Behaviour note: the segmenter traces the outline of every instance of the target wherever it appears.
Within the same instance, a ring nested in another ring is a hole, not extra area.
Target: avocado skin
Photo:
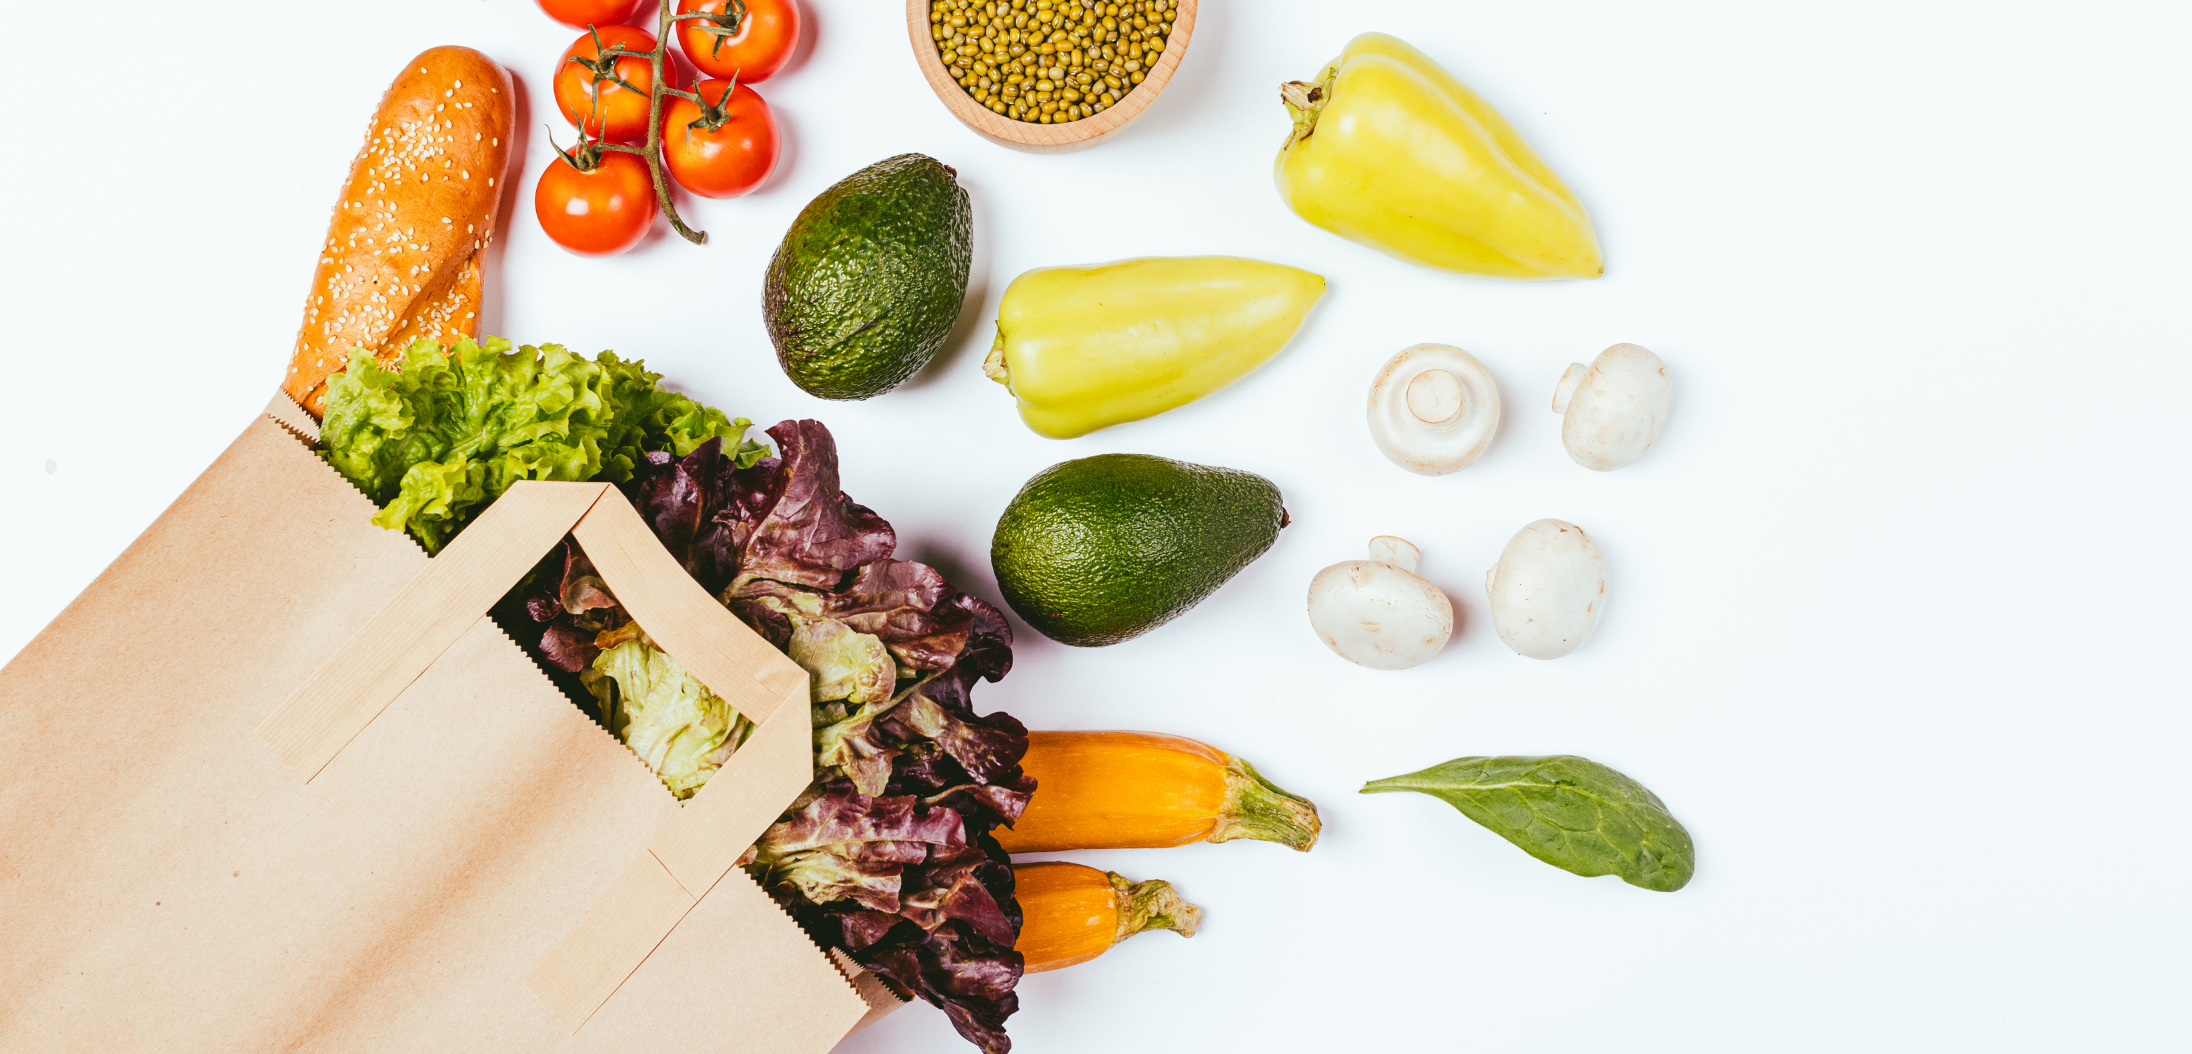
[[[932,360],[952,329],[964,301],[971,258],[971,208],[967,193],[955,182],[955,170],[922,154],[902,154],[866,167],[825,190],[803,209],[778,246],[765,275],[764,319],[782,369],[807,393],[833,400],[863,400],[895,388]]]
[[[1254,473],[1137,454],[1107,454],[1055,464],[1032,477],[1009,503],[993,535],[991,559],[1003,596],[1012,609],[1039,632],[1064,644],[1081,647],[1109,645],[1136,637],[1191,609],[1270,548],[1288,519],[1278,488]]]

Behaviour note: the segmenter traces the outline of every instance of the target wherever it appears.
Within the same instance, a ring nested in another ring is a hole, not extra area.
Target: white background
[[[529,201],[557,117],[543,84],[571,35],[523,0],[387,0],[97,15],[56,3],[18,13],[16,41],[61,49],[18,72],[5,186],[7,351],[0,442],[8,566],[0,655],[11,655],[97,574],[253,416],[283,372],[328,211],[376,98],[409,55],[441,42],[475,45],[511,68],[529,93],[525,169],[489,285],[489,331],[639,356],[703,400],[762,422],[818,416],[840,440],[846,490],[893,521],[908,555],[994,600],[985,549],[998,511],[1030,473],[1061,459],[1128,450],[1253,470],[1277,482],[1295,521],[1272,551],[1191,614],[1127,645],[1076,651],[1019,630],[1016,669],[976,698],[1040,728],[1134,728],[1189,734],[1240,755],[1323,808],[1326,836],[1309,855],[1258,842],[1073,856],[1136,878],[1168,877],[1209,912],[1200,936],[1143,935],[1090,964],[1026,979],[1011,1030],[1024,1052],[1403,1049],[1745,1051],[2157,1049],[2186,1034],[2185,543],[2187,9],[2181,5],[1896,4],[1809,10],[1788,5],[1207,0],[1180,74],[1147,115],[1111,143],[1064,157],[1012,153],[958,126],[917,75],[897,3],[816,0],[807,57],[759,88],[789,131],[785,170],[759,194],[689,206],[706,248],[662,237],[608,262],[566,256],[539,233]],[[1288,123],[1275,91],[1373,28],[1416,43],[1501,109],[1584,201],[1602,240],[1608,269],[1597,282],[1507,283],[1417,270],[1308,226],[1281,206],[1269,170]],[[978,368],[1003,286],[1028,267],[1191,252],[1241,254],[1322,272],[1331,290],[1289,349],[1234,388],[1170,414],[1063,443],[1034,437]],[[763,263],[801,205],[855,168],[909,150],[951,163],[973,198],[976,248],[968,304],[948,351],[906,388],[862,404],[812,400],[780,374],[758,316]],[[1660,793],[1697,839],[1697,878],[1671,896],[1549,869],[1426,796],[1357,796],[1359,784],[1464,754],[1578,753],[1620,768]],[[1464,617],[1446,653],[1402,674],[1355,669],[1322,649],[1302,614],[1308,578],[1383,532],[1412,538]],[[1460,475],[1420,479],[1381,460],[1362,423],[1365,387],[1386,356],[1419,340],[1463,345],[1499,376],[1509,417],[1490,453]],[[1553,663],[1515,657],[1490,632],[1481,577],[1513,530],[1543,515],[1584,524],[1611,562],[1610,609],[1587,647]],[[1571,464],[1546,403],[1563,366],[1622,340],[1660,352],[1677,380],[1671,426],[1641,463],[1604,475]],[[861,1052],[964,1051],[940,1014],[915,1006],[841,1048]],[[130,715],[64,697],[90,727],[126,746]]]

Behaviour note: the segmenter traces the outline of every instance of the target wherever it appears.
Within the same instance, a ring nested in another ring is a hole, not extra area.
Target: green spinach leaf
[[[1690,835],[1651,791],[1618,771],[1578,756],[1463,757],[1413,773],[1366,783],[1361,793],[1412,791],[1434,795],[1542,861],[1583,876],[1616,875],[1632,885],[1656,891],[1674,891],[1687,884],[1695,868],[1694,848]]]

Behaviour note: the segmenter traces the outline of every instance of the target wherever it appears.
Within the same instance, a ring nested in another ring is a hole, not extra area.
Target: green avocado
[[[971,211],[968,195],[955,181],[955,170],[922,154],[904,154],[873,164],[835,184],[807,205],[788,230],[767,268],[763,315],[780,363],[788,377],[809,394],[833,400],[862,400],[896,388],[933,359],[953,327],[965,297],[971,257]]]
[[[992,566],[1007,604],[1035,629],[1060,643],[1086,648],[1117,643],[1150,631],[1199,603],[1268,549],[1289,520],[1279,490],[1269,481],[1253,473],[1136,454],[1108,454],[1059,463],[1032,477],[1009,504],[996,526],[991,552]]]

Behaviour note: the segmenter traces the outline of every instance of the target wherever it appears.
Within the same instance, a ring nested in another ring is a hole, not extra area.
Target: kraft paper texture
[[[472,618],[306,779],[257,733],[429,569],[430,560],[403,535],[369,525],[373,507],[298,440],[311,423],[275,406],[288,428],[259,418],[101,577],[0,673],[0,1051],[52,1051],[735,1051],[816,1053],[899,1004],[879,983],[828,958],[730,861],[745,845],[710,844],[708,831],[748,829],[783,807],[738,795],[732,766],[682,808],[644,766],[560,693],[490,619]],[[618,984],[590,983],[599,1009],[565,1021],[527,986],[529,977],[570,957],[587,920],[600,910],[644,916],[663,934]],[[718,648],[694,673],[721,693],[719,668],[747,662],[749,684],[784,697],[783,672],[743,640],[665,642],[672,654]],[[624,529],[632,569],[653,581],[659,570]]]

